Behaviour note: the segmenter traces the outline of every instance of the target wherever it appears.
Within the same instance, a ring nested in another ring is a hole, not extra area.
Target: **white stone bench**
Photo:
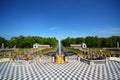
[[[0,58],[0,62],[6,62],[11,60],[8,58],[2,58],[1,60]]]
[[[110,57],[109,60],[117,61],[120,62],[120,57]]]

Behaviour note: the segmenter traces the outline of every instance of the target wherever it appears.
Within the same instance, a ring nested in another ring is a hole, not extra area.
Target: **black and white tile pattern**
[[[57,64],[51,63],[51,57],[45,56],[42,57],[42,62],[34,62],[30,64],[20,65],[12,64],[15,62],[4,62],[0,63],[0,80],[120,80],[120,62],[109,61],[108,64],[109,65],[104,64],[98,65],[89,65],[85,63],[77,61],[75,55],[74,57],[72,56],[68,58],[68,61],[70,62],[63,64]]]

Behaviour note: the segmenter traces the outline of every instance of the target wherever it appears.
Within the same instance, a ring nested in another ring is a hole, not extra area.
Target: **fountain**
[[[56,54],[56,58],[55,63],[58,64],[64,64],[65,63],[64,59],[64,55],[61,51],[61,43],[59,39],[58,48],[58,52],[60,52]]]

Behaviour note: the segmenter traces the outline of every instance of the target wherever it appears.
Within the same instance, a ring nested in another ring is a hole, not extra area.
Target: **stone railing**
[[[120,62],[120,57],[110,57],[109,60],[117,61]]]
[[[91,60],[83,58],[81,58],[80,61],[91,65],[98,64],[105,64],[106,62],[106,60]]]

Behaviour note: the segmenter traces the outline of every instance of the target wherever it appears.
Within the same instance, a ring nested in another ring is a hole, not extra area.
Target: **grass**
[[[63,48],[65,51],[74,53],[78,55],[83,55],[81,51],[77,49],[70,48],[66,47],[63,47]]]
[[[50,52],[54,52],[57,48],[57,46],[55,46],[51,48],[44,49],[36,53],[38,55],[43,55]]]

